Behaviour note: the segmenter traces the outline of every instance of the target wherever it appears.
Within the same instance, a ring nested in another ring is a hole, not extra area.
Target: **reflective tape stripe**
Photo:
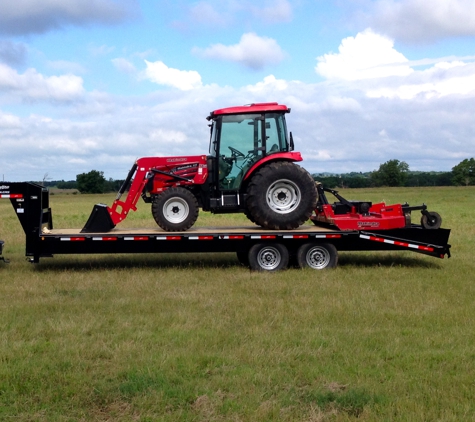
[[[180,236],[158,236],[157,235],[156,240],[181,240],[182,237]]]
[[[412,244],[404,242],[387,239],[374,236],[370,236],[361,234],[360,235],[361,238],[382,243],[386,243],[395,245],[397,246],[409,248],[421,250],[432,252],[434,251],[434,248],[426,246]]]
[[[59,239],[62,241],[85,241],[86,238],[84,237],[63,237]]]
[[[283,238],[286,239],[306,239],[310,236],[306,235],[284,235]]]
[[[148,236],[135,236],[133,237],[124,237],[124,240],[127,241],[144,241],[149,239]]]
[[[117,237],[93,237],[92,240],[95,241],[116,241],[117,239]]]
[[[250,239],[274,239],[277,237],[274,235],[255,235],[250,237],[252,238]]]
[[[214,237],[212,236],[191,236],[190,235],[189,240],[213,240]]]
[[[23,198],[23,195],[21,194],[1,194],[0,197],[2,199],[6,199],[13,198],[11,199],[18,198]]]
[[[220,236],[220,239],[229,240],[240,240],[244,239],[244,236],[242,235],[232,235],[228,236]]]

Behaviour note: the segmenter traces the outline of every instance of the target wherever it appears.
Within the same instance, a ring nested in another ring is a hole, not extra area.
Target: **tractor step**
[[[115,226],[109,213],[109,210],[107,205],[99,203],[99,204],[94,205],[94,207],[89,218],[84,227],[81,231],[81,233],[99,233],[108,232],[114,228]]]

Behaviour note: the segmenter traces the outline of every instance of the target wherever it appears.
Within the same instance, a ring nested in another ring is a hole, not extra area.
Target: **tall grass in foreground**
[[[6,241],[5,254],[12,262],[8,266],[0,263],[0,420],[31,421],[347,421],[466,421],[475,420],[475,336],[471,325],[475,319],[474,282],[475,188],[412,188],[340,191],[347,198],[427,205],[442,215],[444,227],[452,228],[452,259],[440,260],[409,252],[341,253],[339,267],[334,271],[290,270],[272,274],[254,273],[239,265],[233,254],[78,256],[58,256],[34,266],[24,261],[24,236],[9,201],[0,201],[0,238]],[[77,196],[55,195],[51,197],[55,227],[83,227],[95,202],[111,203],[113,196]],[[129,227],[149,227],[154,225],[148,206],[143,204],[123,224]],[[248,224],[241,215],[215,216],[200,214],[199,225]]]

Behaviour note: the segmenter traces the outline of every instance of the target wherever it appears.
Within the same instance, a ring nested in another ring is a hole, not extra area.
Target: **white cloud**
[[[111,60],[113,64],[119,71],[130,74],[135,74],[137,71],[135,67],[131,62],[124,58],[116,58]]]
[[[264,92],[270,93],[276,91],[282,91],[288,88],[288,84],[287,81],[280,79],[281,80],[276,79],[274,75],[266,76],[262,82],[258,82],[254,85],[250,85],[245,88],[253,93]]]
[[[134,0],[91,0],[87,1],[79,0],[17,0],[15,1],[3,1],[1,6],[0,23],[0,33],[14,35],[40,33],[70,25],[88,25],[92,23],[107,24],[115,24],[121,22],[130,17],[135,16],[138,12],[138,3]]]
[[[215,44],[205,49],[196,48],[192,49],[194,53],[202,57],[227,61],[235,62],[252,69],[259,70],[270,64],[277,64],[283,60],[285,55],[281,48],[274,39],[266,37],[261,37],[253,33],[246,33],[241,36],[240,43],[228,46],[221,44]]]
[[[471,0],[378,0],[370,22],[372,27],[397,39],[417,43],[448,37],[469,36],[475,35],[475,2]]]
[[[70,74],[66,75],[45,77],[32,68],[26,70],[24,74],[20,74],[15,70],[0,63],[0,92],[10,93],[19,96],[25,100],[69,101],[77,99],[83,95],[84,91],[82,78]]]
[[[339,53],[332,53],[326,54],[317,58],[318,63],[315,69],[318,74],[328,79],[356,80],[378,78],[392,76],[408,76],[413,70],[407,65],[408,61],[403,55],[395,50],[393,46],[393,41],[388,38],[375,33],[370,28],[362,32],[353,37],[344,38],[339,47]]]
[[[421,95],[426,98],[437,97],[441,97],[449,95],[462,95],[475,94],[475,64],[469,64],[457,61],[452,63],[442,62],[426,70],[418,72],[413,76],[417,76],[417,81],[413,82],[411,78],[399,85],[395,86],[387,86],[368,90],[367,95],[374,98],[384,97],[391,98],[412,99]]]
[[[151,62],[145,60],[146,65],[147,67],[144,73],[144,77],[157,84],[169,86],[185,91],[195,89],[201,87],[202,85],[201,77],[199,73],[195,71],[189,71],[170,68],[161,61]]]

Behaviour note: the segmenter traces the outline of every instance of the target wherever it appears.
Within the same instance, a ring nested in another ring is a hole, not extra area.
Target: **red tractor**
[[[82,232],[107,232],[126,218],[130,210],[136,210],[136,205],[140,197],[147,203],[151,203],[152,215],[159,226],[166,231],[183,231],[189,229],[196,222],[199,208],[216,214],[243,212],[253,222],[267,229],[294,229],[308,220],[316,206],[317,194],[314,180],[308,172],[294,163],[302,161],[301,153],[293,151],[294,147],[292,133],[288,139],[285,116],[290,110],[287,106],[276,103],[259,103],[246,106],[231,107],[213,111],[207,118],[211,123],[211,130],[209,155],[166,157],[147,157],[138,159],[130,171],[111,207],[101,204],[96,204],[91,215]],[[127,189],[128,194],[124,202],[120,198]]]

